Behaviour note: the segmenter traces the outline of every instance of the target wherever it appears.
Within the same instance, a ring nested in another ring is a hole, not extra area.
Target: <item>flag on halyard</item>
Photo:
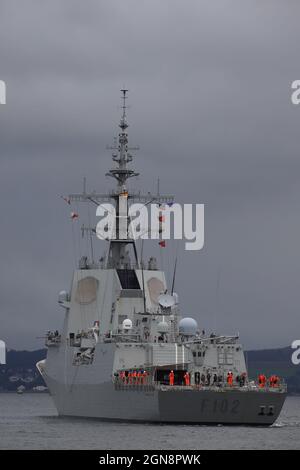
[[[71,201],[69,197],[67,197],[61,196],[61,197],[66,203],[70,205],[71,203]]]

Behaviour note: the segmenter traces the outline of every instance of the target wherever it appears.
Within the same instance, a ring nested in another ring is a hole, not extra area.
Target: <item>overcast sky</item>
[[[197,318],[200,327],[222,333],[239,333],[246,348],[281,347],[300,337],[300,145],[299,134],[300,108],[291,104],[291,82],[299,78],[300,6],[298,1],[179,0],[48,0],[2,0],[0,7],[0,78],[7,84],[7,105],[0,105],[0,211],[1,215],[0,336],[11,349],[43,347],[43,341],[37,338],[49,329],[62,328],[63,311],[57,304],[57,292],[69,286],[79,248],[73,241],[68,207],[58,196],[81,190],[83,176],[87,177],[89,188],[103,192],[114,184],[104,175],[111,166],[110,154],[105,149],[115,136],[120,113],[120,87],[130,88],[128,113],[130,144],[141,146],[133,163],[140,176],[134,184],[143,191],[154,190],[158,176],[162,192],[174,193],[177,203],[205,203],[205,246],[202,252],[186,252],[180,244],[176,286],[183,314]],[[175,251],[174,244],[169,244],[162,254],[156,253],[171,279]],[[105,247],[99,242],[100,255]]]

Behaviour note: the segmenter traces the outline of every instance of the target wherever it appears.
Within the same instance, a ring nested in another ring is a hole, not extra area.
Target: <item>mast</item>
[[[114,201],[116,216],[116,238],[111,240],[107,260],[107,268],[126,268],[127,246],[132,245],[134,257],[133,263],[134,267],[139,267],[139,264],[136,247],[135,240],[128,238],[128,227],[129,223],[128,208],[128,204],[129,200],[138,201],[146,204],[153,203],[173,203],[173,196],[164,196],[159,194],[153,195],[150,192],[145,195],[129,191],[126,184],[128,179],[140,175],[135,170],[128,167],[128,164],[132,162],[133,158],[131,151],[138,150],[138,147],[128,147],[128,124],[126,112],[127,108],[126,103],[128,89],[121,89],[122,108],[122,112],[119,124],[120,131],[113,147],[108,147],[112,151],[112,160],[116,163],[116,167],[110,169],[106,175],[114,178],[117,182],[116,188],[108,194],[97,194],[96,192],[88,193],[85,182],[83,193],[69,195],[70,201],[85,202],[91,202],[97,205],[112,200]],[[95,234],[95,228],[86,229],[84,230],[90,230]]]

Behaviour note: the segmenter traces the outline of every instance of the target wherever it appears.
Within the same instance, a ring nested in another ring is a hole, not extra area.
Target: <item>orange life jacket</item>
[[[185,385],[188,386],[190,385],[190,377],[188,371],[184,376],[185,381]]]

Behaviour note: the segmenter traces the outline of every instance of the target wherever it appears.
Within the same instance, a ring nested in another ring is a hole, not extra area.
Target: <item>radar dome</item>
[[[162,321],[158,323],[157,327],[157,331],[160,333],[168,333],[169,331],[169,326],[167,322],[163,321]]]
[[[123,330],[126,330],[127,331],[132,329],[132,322],[131,320],[127,318],[127,319],[124,320],[122,324]]]
[[[198,325],[196,321],[192,318],[188,317],[181,319],[179,323],[179,333],[186,336],[195,336],[198,329]]]

